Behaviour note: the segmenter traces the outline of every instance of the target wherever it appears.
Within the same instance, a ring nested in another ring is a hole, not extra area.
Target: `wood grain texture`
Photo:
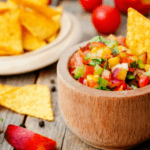
[[[0,133],[0,150],[12,150],[13,148],[8,144],[4,138],[4,133],[6,129],[9,124],[20,125],[24,119],[24,115],[21,115],[14,112],[6,108],[0,106],[0,117],[3,118],[3,133]],[[33,73],[21,75],[13,76],[1,76],[0,79],[0,84],[10,85],[17,86],[22,86],[28,84],[33,84],[35,81],[36,77],[36,73],[34,71]]]
[[[59,61],[58,66],[57,72],[58,78],[59,102],[62,113],[65,120],[69,128],[78,136],[84,141],[91,145],[95,147],[109,149],[123,149],[130,148],[150,138],[150,100],[150,85],[145,87],[134,90],[114,92],[115,91],[105,91],[93,89],[85,86],[74,80],[71,76],[68,70],[68,63],[70,58],[80,45],[82,47],[86,45],[86,43],[82,43],[66,51]]]

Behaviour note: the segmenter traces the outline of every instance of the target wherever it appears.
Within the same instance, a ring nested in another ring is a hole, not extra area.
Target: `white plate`
[[[63,52],[65,50],[69,47],[70,47],[80,42],[81,38],[81,29],[80,24],[77,18],[73,15],[69,13],[65,12],[63,13],[62,22],[62,27],[59,35],[55,41],[42,48],[35,51],[26,53],[22,55],[14,56],[4,56],[0,57],[0,75],[10,75],[23,73],[30,72],[35,70],[40,69],[49,65],[57,61]]]

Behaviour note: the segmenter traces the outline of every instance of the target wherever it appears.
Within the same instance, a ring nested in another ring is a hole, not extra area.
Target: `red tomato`
[[[85,77],[90,74],[93,75],[95,70],[94,71],[94,67],[92,66],[90,66],[86,65],[84,69],[84,77]]]
[[[50,5],[52,1],[53,0],[48,0],[48,4]]]
[[[128,63],[128,66],[129,64],[134,62],[131,58],[127,57],[123,58],[121,58],[120,61],[122,63]]]
[[[111,78],[111,72],[108,70],[104,70],[102,74],[102,77],[106,79],[106,80],[110,80]]]
[[[80,83],[84,84],[84,78],[82,77],[80,77],[79,80]]]
[[[92,88],[100,86],[98,84],[92,80],[88,80],[90,81],[87,81],[87,85]]]
[[[80,56],[80,55],[77,51],[73,56],[70,61],[70,67],[75,67],[82,66],[84,60],[82,56]]]
[[[149,76],[141,75],[139,77],[139,82],[138,80],[139,87],[143,87],[147,85],[148,85],[149,81]]]
[[[93,24],[97,30],[99,32],[103,34],[108,34],[113,33],[117,30],[120,25],[121,21],[121,16],[119,11],[115,8],[111,6],[105,5],[99,5],[101,6],[96,7],[93,12],[92,15],[92,20]]]
[[[146,15],[146,13],[147,15],[150,9],[150,5],[142,3],[142,0],[115,0],[115,4],[118,10],[122,12],[123,13],[127,14],[127,11],[129,7],[131,7],[135,9],[141,13]]]
[[[114,91],[122,91],[127,89],[127,85],[124,81],[123,84],[122,84],[116,88],[115,89]]]
[[[93,9],[97,6],[102,4],[102,0],[80,0],[80,2],[82,6],[85,10],[90,12],[94,10]]]
[[[106,45],[102,43],[98,42],[92,42],[92,46],[95,47],[105,47]]]
[[[117,41],[119,45],[123,45],[124,46],[126,42],[126,38],[124,38],[124,37],[120,35],[120,36],[117,37],[116,41]]]

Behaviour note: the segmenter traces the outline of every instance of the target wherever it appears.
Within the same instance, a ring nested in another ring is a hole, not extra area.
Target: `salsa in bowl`
[[[150,84],[150,77],[149,79],[150,73],[150,66],[147,62],[147,54],[146,52],[144,53],[139,56],[133,55],[130,50],[125,43],[126,43],[126,39],[122,36],[117,37],[113,35],[109,35],[106,39],[100,36],[94,37],[90,42],[89,41],[85,47],[80,47],[76,53],[74,54],[70,60],[69,65],[69,71],[73,78],[80,82],[80,83],[92,88],[103,90],[112,91],[119,91],[130,90],[140,88]]]

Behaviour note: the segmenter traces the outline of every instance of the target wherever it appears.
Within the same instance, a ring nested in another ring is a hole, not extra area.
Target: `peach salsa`
[[[113,35],[109,35],[106,39],[100,36],[95,37],[84,47],[80,47],[78,51],[74,54],[70,60],[69,65],[69,69],[70,73],[74,78],[75,79],[81,83],[89,87],[101,90],[116,91],[130,90],[135,89],[146,86],[146,85],[150,84],[150,65],[146,64],[147,60],[147,54],[146,52],[139,56],[133,55],[126,45],[126,40],[123,36],[119,36],[117,37]]]

